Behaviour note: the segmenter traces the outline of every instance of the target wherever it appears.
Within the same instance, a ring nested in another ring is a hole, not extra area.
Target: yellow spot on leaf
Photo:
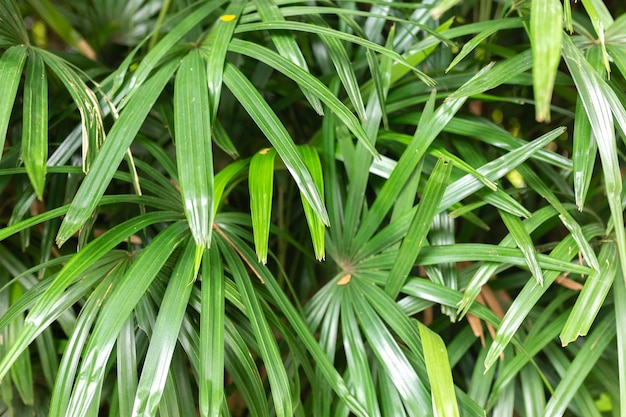
[[[220,18],[221,21],[228,22],[233,20],[236,19],[236,15],[229,14],[227,15],[222,15]]]
[[[351,278],[351,274],[347,274],[343,276],[340,279],[337,283],[337,285],[341,286],[346,285],[350,282]]]
[[[268,153],[271,149],[272,148],[265,148],[261,150],[260,149],[259,154],[264,155]]]

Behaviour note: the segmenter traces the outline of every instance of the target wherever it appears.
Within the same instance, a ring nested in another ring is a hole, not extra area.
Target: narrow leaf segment
[[[183,202],[183,207],[189,223],[190,229],[198,245],[209,247],[211,240],[211,231],[213,220],[213,164],[212,157],[209,94],[207,79],[206,65],[198,49],[194,49],[183,59],[176,76],[174,91],[174,109],[176,150],[179,179]]]

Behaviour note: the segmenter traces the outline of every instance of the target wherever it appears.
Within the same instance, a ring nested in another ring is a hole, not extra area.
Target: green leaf
[[[565,206],[560,201],[560,200],[540,178],[535,172],[527,166],[523,165],[518,167],[519,171],[531,187],[551,204],[556,209],[559,214],[559,218],[571,234],[578,246],[588,264],[595,270],[601,269],[594,251],[589,242],[585,237],[578,222],[573,217]]]
[[[394,300],[387,296],[383,289],[376,285],[364,279],[354,279],[354,286],[358,288],[357,294],[364,296],[369,304],[376,312],[389,328],[408,349],[412,355],[412,363],[418,374],[420,381],[426,380],[427,376],[422,346],[420,339],[419,331],[415,325],[414,320],[410,318],[406,313]],[[413,394],[421,402],[427,402],[430,398],[430,394],[424,384],[420,384],[414,388]]]
[[[221,97],[222,80],[226,56],[229,44],[246,2],[242,0],[230,1],[225,13],[214,23],[207,37],[202,43],[207,63],[206,73],[208,81],[208,88],[210,99],[210,125],[214,127]]]
[[[152,334],[150,344],[147,351],[138,385],[133,408],[133,415],[152,416],[156,415],[167,377],[170,372],[170,365],[176,344],[181,325],[186,309],[197,271],[194,264],[194,259],[196,255],[196,244],[188,241],[179,258],[168,282],[167,287],[159,308],[159,313]]]
[[[224,386],[224,360],[225,352],[224,348],[225,338],[224,334],[225,302],[224,279],[220,256],[216,245],[212,249],[205,251],[202,266],[201,312],[200,321],[200,351],[204,353],[200,357],[199,388],[199,408],[201,417],[219,417],[225,393]]]
[[[414,416],[428,415],[430,411],[430,404],[424,402],[422,397],[415,394],[416,387],[423,385],[415,370],[412,366],[396,341],[381,319],[375,312],[368,302],[364,300],[362,296],[357,293],[354,298],[353,307],[355,312],[359,318],[359,324],[369,344],[381,367],[391,378],[394,385],[400,396],[409,415]]]
[[[388,128],[389,124],[388,117],[388,112],[386,108],[386,100],[390,82],[391,61],[387,59],[383,61],[386,73],[383,75],[380,65],[376,56],[372,51],[368,49],[365,54],[368,62],[378,101],[380,108],[380,112],[385,128]],[[392,35],[393,33],[393,27],[392,28]]]
[[[616,247],[612,242],[607,242],[602,247],[598,260],[602,267],[591,274],[587,279],[581,292],[576,301],[567,321],[564,326],[560,335],[561,343],[565,346],[574,341],[580,336],[585,336],[591,328],[591,326],[602,307],[615,278],[618,270],[618,261]]]
[[[567,318],[565,314],[561,314],[555,319],[552,315],[545,314],[546,322],[532,330],[539,330],[530,333],[524,340],[524,347],[525,351],[510,358],[505,355],[505,361],[501,365],[498,370],[497,378],[490,393],[490,402],[495,402],[502,393],[514,380],[527,365],[531,364],[536,355],[548,346],[552,344],[562,328]],[[549,304],[556,307],[561,305],[570,297],[567,295],[560,295]],[[496,372],[495,367],[486,372]],[[553,391],[552,387],[548,385],[548,390]]]
[[[18,45],[10,48],[5,51],[0,59],[0,83],[3,87],[3,92],[0,96],[0,155],[3,155],[4,145],[6,139],[11,113],[15,100],[25,60],[28,54],[27,48],[23,45]]]
[[[621,202],[622,181],[619,163],[617,159],[617,149],[613,113],[618,117],[624,113],[623,105],[611,105],[606,89],[606,85],[594,69],[585,59],[570,39],[566,37],[563,43],[563,56],[576,86],[579,91],[579,95],[591,126],[592,132],[597,144],[604,175],[604,181],[608,203],[615,231],[617,244],[623,279],[626,279],[626,231],[624,227],[623,212]]]
[[[615,319],[612,315],[608,315],[598,322],[593,331],[585,341],[584,345],[577,353],[564,375],[559,379],[559,383],[555,390],[554,394],[546,405],[545,415],[563,415],[567,407],[577,393],[579,389],[607,347],[613,340],[616,334]]]
[[[103,117],[99,102],[94,92],[87,86],[74,68],[66,61],[48,51],[41,49],[36,49],[37,53],[41,56],[47,66],[61,81],[72,98],[78,109],[81,117],[81,126],[83,150],[83,169],[86,173],[90,168],[92,163],[105,138],[103,123]]]
[[[270,228],[271,222],[271,215],[273,192],[274,168],[274,159],[276,152],[272,149],[264,149],[254,155],[250,162],[249,173],[250,212],[252,221],[255,247],[259,262],[266,264],[267,260]]]
[[[428,75],[416,68],[416,64],[408,61],[396,52],[363,38],[333,29],[309,24],[300,22],[288,21],[269,21],[261,23],[252,23],[242,24],[237,27],[235,33],[256,32],[266,30],[282,30],[299,31],[324,35],[333,36],[338,39],[354,43],[360,45],[389,57],[406,69],[412,72],[428,85],[433,86],[435,82]],[[401,74],[405,75],[407,71]]]
[[[442,148],[433,147],[430,152],[430,153],[439,158],[444,157],[448,159],[453,163],[455,167],[465,172],[474,176],[478,179],[487,187],[492,191],[496,192],[498,189],[497,184],[487,178],[462,159]]]
[[[626,304],[619,301],[625,299],[626,295],[626,286],[623,280],[618,279],[613,281],[613,293],[617,336],[618,368],[617,370],[619,379],[619,404],[620,410],[626,409],[626,360],[625,356],[626,350]]]
[[[436,5],[430,10],[430,14],[433,19],[438,19],[447,11],[461,1],[459,0],[439,0]]]
[[[366,352],[366,346],[358,327],[359,320],[356,315],[353,306],[359,296],[352,290],[352,286],[348,286],[345,291],[340,292],[341,310],[341,330],[348,369],[354,385],[355,396],[363,403],[368,412],[368,416],[380,416],[378,401],[373,379],[372,372]]]
[[[612,26],[614,20],[606,6],[602,1],[594,0],[583,0],[582,3],[599,37],[603,29]]]
[[[311,236],[316,260],[321,261],[325,259],[325,246],[324,242],[325,232],[325,226],[315,214],[310,205],[301,193],[302,201],[307,222]],[[309,170],[315,183],[320,191],[323,199],[324,197],[324,181],[320,159],[316,149],[310,146],[302,146],[298,148],[305,164]]]
[[[225,366],[227,371],[232,377],[238,389],[241,393],[252,414],[256,416],[269,417],[268,405],[268,401],[265,395],[262,382],[256,364],[252,358],[252,354],[240,334],[234,327],[230,321],[226,321],[225,338],[226,349],[225,356]]]
[[[239,153],[227,132],[217,118],[213,127],[213,140],[216,145],[234,159],[239,158]]]
[[[448,184],[448,180],[453,166],[450,161],[442,157],[438,159],[437,163],[430,176],[414,217],[404,238],[385,286],[385,290],[391,298],[396,298],[414,265],[422,247],[426,245],[426,237],[432,225],[434,218],[438,211],[440,202]]]
[[[591,127],[580,98],[577,98],[573,136],[573,145],[572,156],[573,170],[574,188],[576,204],[579,210],[582,211],[590,184],[593,175],[597,152],[597,142],[592,136],[592,132]]]
[[[122,278],[115,283],[101,309],[99,317],[94,327],[88,344],[83,354],[83,360],[67,410],[67,417],[85,417],[91,405],[98,402],[108,359],[118,334],[131,313],[157,274],[175,249],[189,233],[186,223],[179,222],[171,225],[160,233],[140,254]]]
[[[332,36],[324,35],[320,35],[320,38],[325,45],[331,61],[340,80],[357,114],[362,121],[365,121],[365,109],[358,81],[353,68],[353,65],[347,52],[340,40]],[[311,15],[312,20],[319,26],[328,26],[323,19],[315,15]]]
[[[0,3],[0,20],[3,23],[0,29],[0,40],[8,43],[12,46],[18,44],[29,45],[29,37],[25,26],[25,22],[15,1],[11,0]]]
[[[532,141],[521,146],[505,155],[486,164],[478,170],[482,175],[492,181],[501,178],[526,160],[538,150],[561,135],[566,129],[562,127],[553,130]],[[483,183],[473,176],[468,174],[455,182],[448,187],[440,205],[440,209],[445,209],[467,197],[480,188],[484,187]]]
[[[480,73],[475,76],[472,83],[468,83],[451,94],[447,99],[454,99],[462,97],[475,95],[494,88],[508,81],[514,77],[532,68],[533,66],[533,58],[529,49],[494,65],[491,64],[482,69]]]
[[[447,352],[446,346],[440,336],[418,321],[418,326],[422,343],[425,361],[431,388],[434,414],[438,416],[447,416],[454,417],[459,416],[459,413],[451,370]]]
[[[261,357],[266,369],[273,399],[276,416],[281,417],[293,415],[291,391],[289,379],[274,336],[268,324],[257,295],[250,281],[250,277],[241,260],[229,242],[220,241],[220,249],[226,261],[230,268],[244,303],[246,315],[251,324]]]
[[[105,277],[93,291],[82,307],[80,315],[77,320],[71,336],[68,341],[59,365],[59,371],[51,397],[50,404],[49,417],[65,417],[71,393],[76,372],[79,366],[82,352],[91,330],[93,324],[97,317],[101,304],[109,290],[112,282],[122,277],[126,269],[126,259],[104,273]],[[120,403],[128,406],[126,414],[122,411],[119,416],[124,417],[130,416],[132,408],[132,397],[129,396],[128,404]],[[123,395],[128,393],[119,393]]]
[[[439,25],[434,33],[431,29],[427,29],[431,35],[424,40],[422,44],[410,44],[415,38],[415,28],[403,31],[399,30],[398,41],[395,45],[400,45],[405,44],[408,49],[403,57],[408,65],[396,62],[391,71],[390,78],[391,83],[394,84],[403,77],[411,70],[409,66],[417,66],[429,57],[437,49],[438,45],[442,42],[449,46],[455,46],[446,36],[440,34],[447,32],[455,21],[453,17]],[[430,83],[422,77],[419,77],[429,85],[434,86],[434,81]],[[427,14],[417,10],[415,12],[425,15]]]
[[[529,281],[518,295],[513,303],[509,308],[499,327],[497,335],[490,348],[485,363],[485,368],[488,369],[493,366],[512,338],[517,331],[522,322],[540,298],[557,277],[559,273],[555,271],[547,271],[544,275],[544,286],[539,286],[535,280]],[[570,234],[560,242],[550,254],[550,258],[567,261],[571,260],[574,254],[571,250],[571,245],[575,244],[573,238]],[[591,225],[582,229],[588,240],[604,232],[597,227]]]
[[[377,230],[384,218],[395,202],[405,183],[407,182],[430,145],[448,122],[461,107],[466,98],[445,101],[427,120],[421,121],[410,143],[403,153],[389,178],[384,184],[373,205],[364,218],[356,235],[352,240],[353,251],[364,245]]]
[[[329,219],[321,195],[314,182],[290,136],[283,125],[256,89],[244,75],[233,65],[227,64],[224,74],[224,81],[229,89],[239,101],[272,144],[296,182],[300,190],[324,224],[328,225]]]
[[[469,119],[454,117],[443,130],[446,132],[453,133],[480,140],[487,144],[510,151],[522,146],[525,142],[523,139],[516,137],[509,132],[498,126],[484,119]],[[535,160],[545,162],[566,170],[572,170],[572,163],[570,159],[544,148],[542,148],[533,153],[532,158]]]
[[[130,417],[132,414],[134,400],[137,392],[138,378],[137,374],[139,366],[137,359],[137,347],[135,333],[135,321],[132,314],[124,324],[116,341],[117,353],[117,382],[120,416],[126,417]],[[70,389],[67,395],[68,401],[71,394]],[[74,368],[74,372],[78,365],[77,363]]]
[[[216,0],[203,4],[195,10],[187,15],[162,38],[142,59],[133,73],[128,84],[127,94],[124,98],[125,102],[129,103],[131,98],[142,91],[138,87],[142,85],[167,54],[171,53],[173,47],[180,42],[182,38],[195,28],[209,15],[227,1],[225,0]]]
[[[128,148],[132,142],[156,100],[179,63],[171,60],[154,74],[151,79],[139,88],[140,92],[133,97],[111,129],[108,136],[87,176],[81,185],[61,226],[57,235],[57,245],[61,245],[69,239],[85,223],[92,213],[118,167]]]
[[[307,73],[267,48],[263,48],[253,43],[235,39],[231,41],[230,51],[240,53],[255,58],[284,73],[298,83],[305,86],[309,89],[327,105],[334,113],[354,134],[357,138],[373,156],[377,157],[378,153],[374,147],[371,140],[361,125],[361,124],[345,105],[333,94],[328,89],[325,85],[310,74]]]
[[[561,42],[563,31],[562,6],[559,0],[531,1],[530,28],[530,37],[533,60],[532,72],[533,76],[533,88],[536,105],[536,120],[540,122],[550,121],[550,106],[556,75],[560,61]]]
[[[241,175],[249,162],[248,160],[239,160],[228,165],[218,173],[215,175],[214,182],[214,213],[216,214],[221,203],[224,197],[224,192],[227,186],[233,183],[238,175]]]
[[[29,56],[26,72],[24,88],[24,108],[22,138],[22,158],[31,183],[39,200],[43,200],[46,174],[46,165],[48,158],[48,85],[45,67],[42,58],[36,52],[32,51]]]
[[[27,405],[34,405],[34,384],[32,368],[30,356],[31,353],[27,348],[15,361],[10,370],[11,378],[12,382],[18,393],[22,402]],[[21,314],[10,322],[8,328],[8,336],[7,345],[12,348],[21,330],[24,323],[24,318]],[[18,283],[11,286],[11,292],[10,297],[14,302],[22,296],[23,292],[22,286]]]
[[[154,212],[136,217],[118,225],[92,241],[79,252],[70,259],[56,278],[54,282],[38,300],[26,319],[24,327],[11,349],[0,362],[0,379],[6,374],[17,357],[47,325],[54,314],[56,305],[66,289],[70,285],[86,270],[112,249],[134,233],[155,222],[165,222],[179,219],[180,215],[175,213]]]
[[[491,245],[489,244],[457,243],[453,245],[427,246],[422,248],[417,261],[421,266],[434,265],[449,262],[480,261],[488,261],[520,266],[526,266],[527,262],[523,254],[519,249]],[[542,269],[546,269],[555,272],[566,272],[582,274],[588,274],[593,270],[586,266],[538,253],[537,258]],[[391,267],[397,254],[392,252],[384,255],[363,260],[359,264],[359,271],[367,270],[367,267],[377,269]]]
[[[181,62],[176,77],[174,88],[174,108],[176,151],[178,174],[184,208],[192,234],[197,244],[206,247],[210,246],[213,220],[214,193],[213,174],[213,158],[212,153],[209,94],[207,79],[206,65],[198,49],[193,49]]]
[[[535,249],[534,244],[530,235],[527,231],[519,218],[501,210],[500,215],[508,231],[515,241],[518,247],[523,253],[529,268],[533,276],[539,285],[543,285],[543,274],[537,258],[537,253]]]
[[[496,272],[500,264],[498,263],[484,263],[474,274],[466,287],[462,300],[459,304],[457,314],[461,317],[465,314],[480,292],[481,288]],[[552,207],[548,206],[533,213],[530,218],[523,222],[526,233],[530,234],[541,225],[556,215],[556,211]],[[506,247],[515,247],[515,241],[512,235],[507,235],[499,244],[499,246]]]
[[[305,322],[302,316],[293,306],[274,277],[265,266],[254,262],[255,254],[239,237],[231,235],[227,237],[240,251],[249,266],[253,266],[253,271],[258,274],[265,283],[265,287],[276,305],[283,313],[302,343],[310,353],[317,368],[323,376],[325,380],[348,406],[353,413],[360,417],[368,417],[367,413],[359,402],[350,391],[346,383],[321,348],[316,338],[314,338],[309,327]]]
[[[497,32],[502,30],[518,28],[522,26],[522,20],[519,18],[501,18],[493,21],[491,25],[482,31],[468,42],[464,44],[461,50],[448,66],[446,69],[446,73],[448,72],[473,51],[483,41]]]
[[[58,372],[58,356],[57,349],[55,345],[55,337],[50,328],[48,328],[35,340],[38,356],[39,363],[41,364],[43,377],[46,385],[49,389],[52,389],[54,385],[54,381]]]
[[[308,68],[307,62],[292,34],[286,31],[271,31],[270,36],[274,44],[280,55],[286,58],[307,72]],[[273,21],[281,22],[286,20],[274,0],[258,0],[254,3],[261,18],[264,22]],[[308,89],[302,89],[303,93],[313,108],[319,115],[323,115],[323,108],[318,98]]]

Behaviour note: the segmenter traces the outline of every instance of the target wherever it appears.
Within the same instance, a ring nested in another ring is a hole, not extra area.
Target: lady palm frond
[[[622,367],[624,272],[626,249],[622,208],[622,139],[626,130],[623,8],[611,2],[462,3],[443,1],[426,3],[225,1],[204,2],[8,2],[0,4],[0,190],[4,197],[0,212],[0,414],[65,416],[126,415],[276,416],[581,415],[620,414],[626,406],[626,375]]]

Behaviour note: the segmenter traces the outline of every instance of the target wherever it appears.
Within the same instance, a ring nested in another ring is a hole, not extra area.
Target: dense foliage
[[[618,416],[626,413],[626,242],[622,172],[626,119],[626,10],[622,2],[538,0],[426,0],[422,2],[255,0],[136,0],[4,0],[0,10],[0,416],[444,416]]]

